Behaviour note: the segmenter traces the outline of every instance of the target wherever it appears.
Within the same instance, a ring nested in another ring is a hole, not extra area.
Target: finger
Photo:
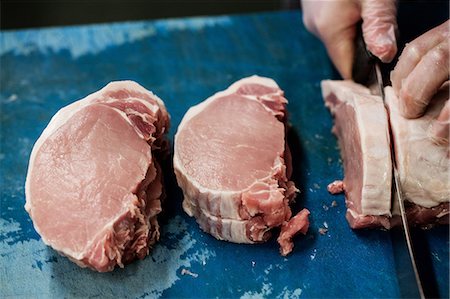
[[[406,78],[402,82],[402,86],[399,93],[400,107],[403,116],[409,118],[416,118],[422,115],[431,99],[436,93],[443,83],[448,80],[449,72],[449,58],[448,39],[436,46],[427,53],[422,58],[416,66]]]
[[[356,33],[356,28],[353,26],[342,30],[339,35],[332,35],[324,37],[324,42],[329,56],[339,72],[344,79],[351,79],[352,73],[352,67],[354,52],[354,41]]]
[[[318,11],[320,11],[322,4],[321,2],[315,3],[315,1],[311,0],[301,0],[302,17],[304,25],[305,25],[306,29],[317,36],[318,36],[318,32],[314,20]]]
[[[396,12],[397,12],[396,2],[393,0],[361,0],[361,15],[363,20],[362,29],[365,42],[369,51],[380,59],[381,61],[386,63],[392,61],[397,52],[396,36],[395,35],[397,28]]]
[[[324,44],[333,63],[343,78],[347,79],[351,78],[351,69],[353,60],[354,44],[353,46],[356,30],[355,25],[360,19],[360,9],[356,1],[345,0],[337,1],[310,1],[302,0],[303,17],[303,21],[307,29],[320,38]]]
[[[450,100],[447,100],[437,119],[432,122],[430,129],[430,133],[431,137],[435,143],[440,144],[449,144],[450,126]]]
[[[433,48],[440,44],[443,40],[448,39],[449,25],[448,21],[429,31],[415,39],[404,48],[396,66],[391,74],[391,80],[393,88],[397,95],[402,87],[402,80],[407,77],[416,66],[424,55]]]

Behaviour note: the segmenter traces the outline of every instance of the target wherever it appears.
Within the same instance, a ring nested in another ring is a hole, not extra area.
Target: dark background
[[[300,0],[127,0],[4,0],[0,0],[1,6],[1,29],[11,29],[81,24],[124,21],[199,15],[213,15],[289,9],[298,9]]]
[[[300,0],[0,0],[0,29],[5,30],[12,29],[98,23],[139,20],[186,16],[213,15],[241,13],[300,8]],[[399,41],[400,45],[412,39],[449,18],[449,0],[410,0],[408,1],[399,1],[398,17],[399,27],[401,32]],[[333,0],[317,0],[321,1],[335,1]]]

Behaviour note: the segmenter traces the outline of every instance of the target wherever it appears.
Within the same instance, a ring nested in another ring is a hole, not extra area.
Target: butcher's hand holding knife
[[[397,29],[397,11],[396,0],[342,0],[332,1],[302,0],[303,21],[307,29],[317,36],[324,43],[330,57],[339,72],[344,79],[351,79],[352,64],[354,55],[354,42],[357,30],[356,26],[362,21],[362,32],[368,50],[383,62],[387,63],[392,61],[397,53],[397,46],[395,33]],[[417,118],[422,116],[431,99],[444,84],[448,84],[449,78],[449,41],[450,37],[449,28],[449,20],[423,34],[406,45],[402,51],[397,63],[390,76],[392,85],[400,102],[399,108],[405,118]],[[450,103],[447,101],[439,116],[432,124],[430,128],[430,137],[438,143],[449,143]]]

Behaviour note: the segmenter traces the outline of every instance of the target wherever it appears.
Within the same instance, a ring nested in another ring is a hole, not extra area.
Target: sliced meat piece
[[[273,80],[255,76],[238,81],[225,90],[214,95],[203,102],[189,109],[181,122],[175,137],[174,152],[174,167],[178,182],[184,193],[183,209],[191,216],[195,217],[203,230],[211,234],[218,239],[239,243],[252,243],[265,241],[269,238],[271,229],[280,226],[291,218],[291,210],[289,204],[295,196],[296,189],[294,183],[288,180],[286,166],[290,161],[285,140],[286,101],[283,92]]]
[[[151,247],[159,238],[159,228],[156,217],[161,210],[162,184],[161,170],[156,160],[159,155],[168,148],[164,137],[169,125],[169,117],[162,101],[137,83],[130,81],[112,82],[99,91],[63,108],[57,112],[34,145],[30,158],[26,183],[26,209],[32,218],[34,226],[44,242],[82,267],[86,266],[101,272],[112,270],[117,265],[122,266],[133,259],[146,257]]]
[[[351,228],[358,228],[382,226],[386,228],[390,227],[389,218],[391,214],[391,202],[392,168],[387,114],[382,101],[381,97],[371,95],[368,89],[351,81],[334,81],[326,80],[321,83],[323,97],[334,118],[335,124],[332,131],[337,136],[344,165],[344,181],[347,210],[346,216]]]
[[[389,108],[390,118],[395,147],[396,157],[401,186],[405,200],[410,201],[405,205],[408,215],[408,220],[414,224],[427,225],[435,223],[448,223],[449,219],[450,183],[450,160],[448,155],[449,149],[449,144],[437,144],[429,135],[429,129],[431,124],[438,116],[448,97],[449,92],[447,84],[433,99],[422,117],[415,119],[407,119],[401,116],[398,105],[399,101],[391,87],[385,87],[386,102]]]

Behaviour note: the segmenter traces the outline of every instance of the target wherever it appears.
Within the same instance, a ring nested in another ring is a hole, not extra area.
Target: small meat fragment
[[[343,181],[339,180],[335,180],[334,182],[330,183],[327,187],[328,192],[334,195],[337,194],[344,192],[344,185]]]
[[[337,201],[333,200],[331,204],[331,207],[337,207],[338,205]]]
[[[282,225],[280,234],[277,241],[280,245],[280,251],[283,256],[288,255],[293,249],[294,245],[292,239],[294,236],[300,232],[303,234],[307,233],[309,226],[309,221],[308,217],[310,213],[308,209],[304,209],[298,213],[298,214]]]

